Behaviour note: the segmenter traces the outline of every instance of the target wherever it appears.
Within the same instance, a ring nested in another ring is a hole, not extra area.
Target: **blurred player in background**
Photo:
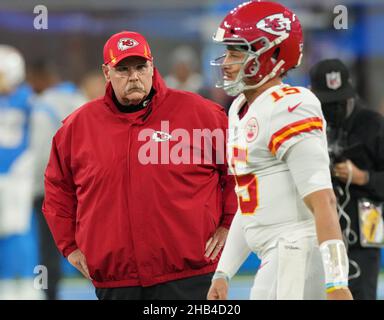
[[[60,77],[54,65],[47,59],[39,59],[28,65],[28,81],[32,88],[34,93],[30,101],[32,106],[31,127],[31,147],[34,157],[34,185],[33,189],[34,197],[34,209],[37,214],[39,241],[39,264],[44,265],[48,271],[48,288],[44,290],[46,298],[50,300],[57,300],[58,287],[61,271],[61,257],[55,245],[54,241],[41,211],[44,197],[44,172],[48,162],[52,139],[55,133],[61,125],[61,121],[72,112],[80,105],[86,102],[85,98],[79,91],[73,83],[61,81]]]
[[[33,288],[33,281],[30,277],[34,270],[25,270],[26,260],[29,256],[28,249],[28,244],[23,237],[30,229],[30,225],[32,209],[32,195],[33,165],[29,142],[31,106],[28,102],[32,92],[24,82],[25,78],[25,64],[24,59],[18,50],[8,45],[0,45],[0,273],[5,279],[1,280],[0,287],[0,299],[34,299],[39,298],[39,292]]]
[[[80,89],[81,91],[85,96],[88,101],[91,100],[96,99],[100,97],[104,94],[105,90],[106,82],[104,77],[100,72],[99,70],[94,70],[85,74],[80,83]]]
[[[145,38],[137,32],[124,31],[110,36],[104,47],[104,63],[102,67],[107,84],[105,95],[84,105],[68,117],[54,137],[49,163],[45,175],[45,195],[43,211],[56,243],[62,254],[94,284],[98,299],[205,299],[213,272],[217,265],[217,257],[225,242],[230,224],[237,207],[233,177],[228,176],[224,153],[227,118],[221,107],[193,93],[168,89],[154,65],[150,48]],[[195,129],[221,132],[223,139],[198,145],[178,139],[181,128],[191,138]],[[183,149],[183,161],[175,163],[169,151],[177,145]],[[207,163],[204,158],[210,152],[209,145],[219,155]],[[184,152],[193,153],[192,162]],[[147,158],[151,154],[152,162]]]
[[[230,165],[236,179],[239,208],[231,226],[227,241],[208,294],[208,299],[227,299],[228,282],[253,250],[261,259],[261,265],[256,275],[250,299],[352,299],[348,286],[348,260],[340,229],[336,208],[336,200],[332,188],[325,130],[326,126],[319,101],[307,88],[293,87],[282,83],[282,79],[289,70],[298,66],[301,60],[303,41],[301,26],[297,16],[278,3],[250,1],[238,6],[225,17],[216,32],[214,41],[227,47],[225,54],[214,62],[221,74],[218,84],[230,95],[239,97],[233,102],[229,112],[229,133],[228,150]]]
[[[186,46],[180,46],[174,50],[170,56],[171,66],[171,71],[164,79],[168,87],[176,89],[181,90],[189,91],[197,93],[202,89],[203,81],[202,75],[198,71],[198,58],[192,47]]]

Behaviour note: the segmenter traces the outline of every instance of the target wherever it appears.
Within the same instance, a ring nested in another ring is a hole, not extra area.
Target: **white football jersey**
[[[293,240],[304,235],[316,235],[313,215],[305,205],[299,194],[287,165],[284,161],[284,155],[290,147],[299,141],[308,137],[319,136],[327,150],[325,121],[321,109],[321,103],[311,91],[303,87],[293,87],[283,84],[268,89],[255,99],[241,120],[237,114],[246,101],[243,93],[232,103],[229,113],[228,159],[232,173],[235,175],[237,184],[236,189],[239,206],[238,212],[241,216],[245,237],[250,248],[255,252],[259,254],[270,246],[274,246],[279,237],[284,237]]]

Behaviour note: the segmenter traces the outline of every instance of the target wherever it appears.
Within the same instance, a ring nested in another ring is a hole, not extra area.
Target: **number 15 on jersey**
[[[232,150],[232,158],[230,162],[233,170],[237,186],[237,194],[239,199],[239,203],[240,209],[242,214],[247,215],[253,215],[257,209],[259,200],[258,197],[258,180],[256,175],[252,174],[237,174],[236,167],[238,164],[242,163],[246,166],[247,160],[248,150],[240,147],[234,146]]]

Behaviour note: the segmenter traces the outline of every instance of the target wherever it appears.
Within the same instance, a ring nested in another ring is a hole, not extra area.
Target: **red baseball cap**
[[[114,66],[119,62],[125,58],[131,56],[139,56],[151,61],[152,61],[152,57],[151,53],[150,48],[145,38],[140,34],[136,32],[122,31],[111,36],[107,41],[104,46],[103,54],[104,58],[104,64],[108,64]]]

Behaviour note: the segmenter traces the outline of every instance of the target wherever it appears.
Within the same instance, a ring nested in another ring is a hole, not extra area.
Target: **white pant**
[[[260,267],[256,274],[250,297],[251,300],[303,300],[317,300],[326,298],[323,265],[316,237],[305,237],[292,242],[284,239],[280,239],[276,246],[267,251],[262,258]]]

